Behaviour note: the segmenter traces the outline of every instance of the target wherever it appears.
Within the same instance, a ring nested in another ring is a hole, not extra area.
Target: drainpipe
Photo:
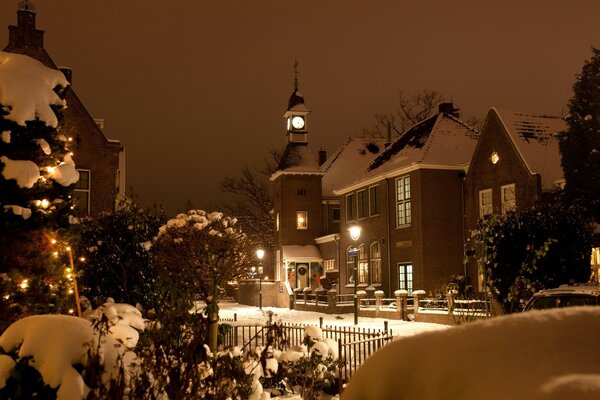
[[[390,205],[389,200],[390,196],[389,191],[389,182],[387,178],[385,179],[386,185],[386,210],[387,216],[386,231],[387,253],[388,275],[388,296],[392,297],[391,286],[392,288],[391,277],[391,235],[390,230],[391,232],[390,225],[391,221],[390,214]]]
[[[462,218],[462,235],[463,257],[463,266],[465,281],[466,283],[467,277],[467,264],[464,259],[465,254],[466,236],[466,214],[465,195],[464,190],[465,192],[465,184],[466,174],[463,170],[459,172],[459,177],[461,180],[461,196]]]

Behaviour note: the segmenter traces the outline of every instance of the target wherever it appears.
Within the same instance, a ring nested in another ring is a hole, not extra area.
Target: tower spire
[[[295,91],[298,90],[299,85],[298,82],[298,66],[299,64],[297,59],[295,59],[294,68],[294,89]]]

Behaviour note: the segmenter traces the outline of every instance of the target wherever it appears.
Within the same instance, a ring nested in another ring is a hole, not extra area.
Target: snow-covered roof
[[[282,256],[284,261],[309,262],[319,262],[323,261],[322,255],[317,247],[313,245],[283,245],[282,248]]]
[[[491,108],[497,115],[531,174],[540,174],[542,182],[542,189],[552,189],[556,187],[556,183],[562,180],[564,175],[562,169],[557,134],[567,128],[566,120],[552,116],[542,116],[520,113],[503,109]]]
[[[288,144],[280,161],[277,171],[272,175],[270,179],[273,180],[281,174],[322,174],[315,157],[306,143],[288,143]]]
[[[477,130],[449,114],[440,113],[416,124],[407,130],[368,165],[360,175],[355,176],[355,180],[334,193],[341,194],[352,189],[358,185],[362,185],[405,173],[418,168],[453,169],[464,169],[470,161],[476,145],[479,134]]]
[[[48,126],[56,127],[58,123],[57,117],[51,106],[65,107],[65,102],[53,91],[57,86],[68,87],[68,82],[62,72],[44,66],[41,62],[28,56],[0,51],[0,104],[10,108],[6,118],[24,126],[26,121],[32,121],[38,119]]]
[[[324,197],[329,197],[334,195],[333,191],[353,182],[358,174],[362,173],[369,164],[376,157],[384,151],[386,139],[376,138],[354,138],[350,137],[321,167],[321,171],[325,172],[322,183],[322,192]]]

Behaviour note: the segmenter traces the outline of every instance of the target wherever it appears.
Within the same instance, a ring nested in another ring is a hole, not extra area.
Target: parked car
[[[587,284],[585,285],[562,285],[558,288],[542,290],[534,294],[525,306],[524,311],[535,309],[562,308],[563,307],[591,305],[592,306],[600,306],[600,286]]]

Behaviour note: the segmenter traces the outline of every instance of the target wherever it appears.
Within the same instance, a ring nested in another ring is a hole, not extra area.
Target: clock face
[[[304,122],[304,118],[300,116],[296,116],[292,118],[292,124],[293,128],[297,129],[301,129],[303,128],[305,124]]]

